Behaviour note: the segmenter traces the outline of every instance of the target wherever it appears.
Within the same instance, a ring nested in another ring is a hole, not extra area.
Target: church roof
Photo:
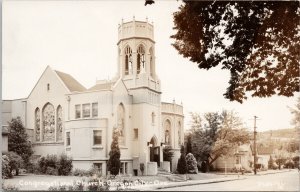
[[[69,91],[73,92],[74,91],[82,92],[80,91],[86,91],[86,88],[82,85],[75,79],[70,75],[59,71],[54,70],[69,90]]]
[[[88,91],[92,91],[105,90],[110,90],[111,88],[114,84],[114,82],[106,82],[108,83],[97,84],[92,87],[88,89]]]

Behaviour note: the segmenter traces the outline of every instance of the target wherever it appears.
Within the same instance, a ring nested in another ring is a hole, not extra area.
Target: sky
[[[124,18],[124,22],[131,21],[133,17],[137,20],[153,22],[156,56],[156,72],[161,81],[162,89],[162,101],[167,102],[183,103],[185,119],[185,129],[189,128],[190,121],[189,112],[197,112],[201,114],[225,110],[233,110],[237,112],[249,130],[253,130],[253,119],[254,115],[258,116],[257,127],[258,131],[273,129],[291,128],[292,117],[289,107],[293,107],[296,103],[296,96],[291,98],[275,96],[268,98],[249,98],[242,104],[225,99],[223,95],[226,91],[230,75],[228,71],[215,68],[208,70],[200,70],[196,64],[181,56],[172,45],[174,40],[169,37],[174,33],[173,14],[183,2],[175,0],[163,1],[156,0],[155,4],[144,6],[144,0],[108,1],[69,1],[3,1],[3,19],[2,23],[3,43],[2,84],[2,99],[11,99],[26,98],[35,85],[41,75],[48,65],[53,69],[70,74],[88,89],[95,84],[96,80],[114,78],[117,72],[117,33],[118,25]]]

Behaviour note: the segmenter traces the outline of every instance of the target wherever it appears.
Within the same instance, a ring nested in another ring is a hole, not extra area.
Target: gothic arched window
[[[181,146],[181,123],[179,120],[178,125],[178,146]]]
[[[62,121],[62,107],[60,105],[57,107],[56,120],[56,129],[57,137],[57,141],[62,141],[63,124]]]
[[[121,104],[119,104],[117,114],[117,127],[119,134],[119,143],[123,145],[125,145],[125,111],[124,106],[121,102]]]
[[[141,71],[141,70],[145,69],[145,50],[143,46],[141,45],[140,45],[137,50],[137,73],[138,75]]]
[[[35,113],[35,139],[36,141],[40,141],[40,109],[38,108],[36,108]]]
[[[153,62],[154,59],[152,46],[149,51],[150,55],[150,74],[153,78],[154,72],[154,60]]]
[[[126,46],[125,51],[125,75],[132,74],[132,51],[130,47],[128,46]]]
[[[42,113],[42,129],[43,141],[54,141],[55,137],[55,111],[54,107],[51,103],[47,103],[43,108]]]
[[[171,145],[171,124],[170,120],[166,120],[164,124],[165,136],[165,144],[167,145]]]

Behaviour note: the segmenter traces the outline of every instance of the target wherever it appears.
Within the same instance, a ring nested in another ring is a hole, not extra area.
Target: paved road
[[[293,170],[288,172],[264,175],[248,176],[247,175],[246,179],[231,181],[218,183],[206,184],[197,185],[181,187],[172,188],[160,189],[160,191],[299,191],[300,187],[299,182],[300,182],[299,173],[297,170]]]

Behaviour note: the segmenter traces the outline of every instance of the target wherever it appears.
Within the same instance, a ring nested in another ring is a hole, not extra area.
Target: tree
[[[187,172],[187,165],[185,157],[185,152],[183,144],[181,147],[180,153],[181,151],[181,155],[179,159],[178,160],[177,166],[177,170],[179,174],[186,174]]]
[[[198,172],[197,162],[193,154],[192,153],[188,153],[186,156],[187,172],[190,173],[197,174]]]
[[[200,69],[210,69],[219,65],[224,69],[229,70],[231,77],[229,81],[229,85],[224,96],[231,101],[237,101],[241,103],[247,98],[246,92],[251,94],[252,97],[269,97],[273,95],[281,95],[289,97],[294,96],[294,93],[300,91],[299,68],[299,43],[300,39],[299,30],[300,9],[299,2],[295,1],[285,1],[281,2],[275,1],[262,2],[256,1],[189,1],[183,0],[184,3],[174,15],[174,28],[177,32],[171,36],[175,41],[173,45],[181,55],[188,58],[193,62],[197,63]]]
[[[215,160],[216,161],[219,157],[232,153],[232,150],[242,144],[249,143],[250,139],[249,132],[243,128],[241,120],[238,116],[234,111],[227,111],[225,110],[221,113],[208,113],[204,114],[204,118],[207,122],[201,129],[195,130],[192,134],[193,138],[192,139],[194,148],[198,150],[193,151],[196,157],[200,161],[205,162],[207,168],[209,168]]]
[[[293,118],[292,123],[298,131],[299,133],[300,127],[300,97],[297,98],[297,104],[296,102],[295,108],[290,108],[291,112],[292,113],[294,117]]]
[[[16,153],[21,156],[24,161],[25,166],[27,166],[29,163],[29,159],[33,153],[32,147],[30,142],[28,140],[28,136],[26,132],[25,128],[23,125],[20,117],[19,117],[11,119],[11,122],[7,122],[9,123],[8,145],[8,151],[12,151]]]
[[[172,160],[172,156],[173,158],[174,154],[173,150],[171,146],[165,146],[163,149],[163,161],[170,161],[171,163]]]
[[[191,142],[192,136],[189,134],[187,137],[187,143],[186,147],[187,151],[187,155],[189,153],[192,153],[192,140]]]
[[[275,165],[274,167],[275,162],[272,156],[270,154],[270,157],[268,163],[268,169],[274,169]]]
[[[118,141],[118,136],[119,138],[118,131],[115,129],[114,128],[113,135],[113,139],[111,145],[111,149],[109,153],[108,168],[108,172],[109,170],[112,175],[117,175],[119,172],[121,164],[120,161],[120,151]]]

